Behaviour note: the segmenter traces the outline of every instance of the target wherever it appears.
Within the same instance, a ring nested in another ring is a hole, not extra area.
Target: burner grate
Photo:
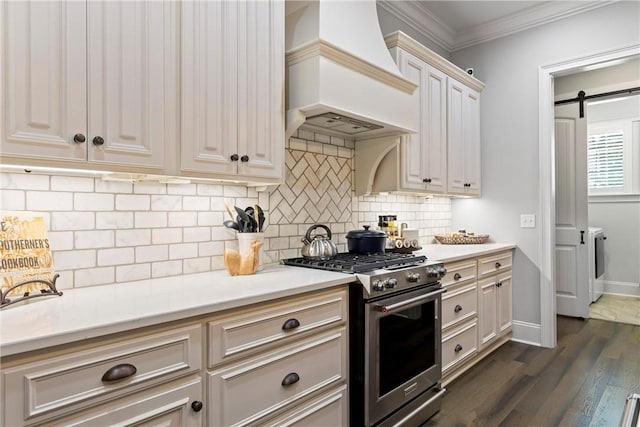
[[[421,255],[389,253],[368,255],[364,254],[339,253],[335,258],[328,260],[311,260],[303,258],[296,258],[282,259],[281,263],[287,265],[297,266],[324,270],[350,273],[360,273],[383,268],[397,268],[416,264],[427,260],[426,256]]]

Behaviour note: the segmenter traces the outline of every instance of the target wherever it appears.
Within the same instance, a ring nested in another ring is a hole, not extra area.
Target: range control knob
[[[392,289],[396,287],[397,287],[397,279],[393,278],[389,278],[391,279],[386,280],[385,287],[388,289]]]
[[[440,277],[440,274],[437,268],[431,267],[427,267],[427,276],[430,277]]]
[[[447,271],[445,267],[444,266],[440,266],[439,265],[438,270],[440,277],[444,277],[446,275]]]
[[[421,276],[420,273],[409,273],[408,272],[407,277],[408,282],[415,283],[417,283],[420,279]]]
[[[374,291],[384,291],[385,289],[385,282],[382,280],[378,280],[373,282],[372,287]]]

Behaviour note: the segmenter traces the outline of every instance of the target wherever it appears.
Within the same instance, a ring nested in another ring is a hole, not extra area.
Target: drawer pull
[[[192,410],[195,412],[199,412],[203,407],[203,403],[200,401],[193,401],[191,405]]]
[[[456,305],[454,309],[454,312],[458,313],[459,312],[462,310],[462,306],[458,305]]]
[[[454,350],[457,354],[459,352],[464,348],[459,344],[457,344]]]
[[[495,264],[495,268],[498,269],[502,266],[501,265],[500,262],[496,262]]]
[[[496,285],[497,287],[501,287],[502,286],[502,282],[497,282]]]
[[[119,364],[107,370],[102,377],[100,381],[107,383],[123,380],[136,374],[137,369],[134,365],[128,364]]]
[[[300,379],[299,375],[296,373],[290,373],[286,375],[282,381],[282,386],[288,386],[297,383]]]
[[[291,330],[296,328],[300,326],[300,322],[296,319],[295,318],[291,318],[284,322],[283,326],[282,327],[283,330]]]
[[[463,277],[458,273],[455,273],[453,278],[455,279],[453,280],[459,280]]]

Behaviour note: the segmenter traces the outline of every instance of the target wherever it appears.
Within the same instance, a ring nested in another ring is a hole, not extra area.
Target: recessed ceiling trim
[[[611,4],[618,0],[603,1],[571,2],[561,2],[550,1],[509,15],[468,29],[464,31],[456,33],[452,47],[451,52],[509,35],[532,28],[550,23]]]
[[[406,1],[378,0],[377,5],[393,16],[404,22],[415,31],[422,36],[430,40],[435,44],[445,50],[451,53],[455,39],[455,32],[441,20],[417,2]]]
[[[403,21],[416,32],[447,51],[452,52],[542,25],[564,19],[574,15],[592,10],[614,3],[620,0],[574,1],[569,2],[561,1],[546,1],[538,5],[468,29],[464,31],[456,32],[419,2],[415,1],[404,1],[378,0],[377,4],[390,14]]]

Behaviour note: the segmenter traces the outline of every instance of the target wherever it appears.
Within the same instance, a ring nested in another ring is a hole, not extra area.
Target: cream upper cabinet
[[[280,181],[283,174],[284,138],[284,2],[272,1],[196,2],[186,1],[181,3],[182,19],[181,32],[182,36],[181,133],[181,167],[183,174],[192,175],[212,174],[224,178],[256,179],[276,182]]]
[[[416,134],[402,136],[400,144],[400,175],[400,189],[423,191],[430,193],[442,193],[446,191],[446,106],[447,78],[445,74],[407,52],[397,49],[395,53],[397,62],[403,75],[419,86],[413,94],[413,127],[417,130]]]
[[[135,2],[119,1],[71,2],[4,2],[2,19],[7,28],[4,38],[6,84],[3,88],[3,106],[2,155],[18,161],[26,159],[43,162],[47,165],[98,165],[105,169],[134,167],[155,172],[164,172],[166,144],[175,143],[177,86],[175,68],[177,37],[175,30],[176,5],[172,2]]]
[[[448,188],[449,194],[480,195],[481,190],[480,181],[480,124],[479,120],[480,110],[480,98],[479,93],[454,79],[450,78],[448,84],[447,114],[448,118]]]

